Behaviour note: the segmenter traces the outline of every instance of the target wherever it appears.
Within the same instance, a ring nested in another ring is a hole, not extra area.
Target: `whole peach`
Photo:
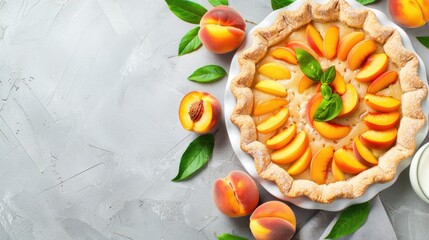
[[[429,21],[429,0],[388,0],[388,7],[390,15],[397,23],[403,26],[411,28],[419,27],[423,25]]]
[[[217,6],[205,13],[200,22],[199,38],[203,44],[209,51],[220,54],[226,53],[232,51],[240,46],[245,36],[245,21],[237,11],[230,7],[224,6]]]
[[[185,95],[180,104],[179,111],[179,118],[183,127],[187,130],[194,131],[198,133],[205,133],[211,130],[216,125],[219,120],[221,109],[220,103],[214,96],[209,93],[200,91],[193,91]]]
[[[250,218],[250,228],[253,235],[257,240],[287,240],[292,238],[295,233],[296,227],[296,219],[294,214],[292,210],[289,206],[282,202],[278,201],[269,201],[259,206],[252,214]]]
[[[239,217],[248,215],[256,208],[259,201],[259,191],[257,186],[254,180],[246,173],[242,171],[232,171],[223,179],[218,179],[214,182],[213,189],[213,196],[214,202],[217,208],[224,214],[230,217]]]

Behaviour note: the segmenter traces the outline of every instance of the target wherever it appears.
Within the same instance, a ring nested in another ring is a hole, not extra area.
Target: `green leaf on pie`
[[[204,83],[212,82],[222,78],[226,76],[227,72],[221,67],[216,65],[209,65],[202,67],[193,72],[188,78],[189,80]]]
[[[228,0],[208,0],[211,5],[216,7],[217,6],[223,5],[228,6]]]
[[[178,55],[181,56],[187,54],[196,50],[200,47],[202,46],[202,44],[198,36],[198,34],[200,27],[195,27],[197,28],[192,29],[183,36],[179,44]]]
[[[337,94],[336,93],[332,93],[329,99],[324,98],[316,110],[316,111],[313,117],[314,120],[320,122],[325,121],[329,121],[335,118],[341,112],[342,106],[342,101],[341,97]]]
[[[333,82],[336,76],[336,71],[335,66],[332,66],[330,67],[324,71],[320,80],[323,84],[329,84]]]
[[[299,48],[295,49],[297,59],[299,64],[299,66],[303,73],[309,78],[314,81],[320,81],[321,78],[323,74],[323,72],[322,68],[319,63],[311,54],[304,50]]]
[[[337,221],[326,238],[327,239],[337,239],[351,234],[358,230],[365,222],[367,220],[371,207],[369,202],[359,204],[350,206],[341,213]]]
[[[294,2],[296,0],[271,0],[271,5],[273,10],[276,10],[287,6]]]
[[[176,16],[184,21],[195,24],[199,24],[202,17],[207,11],[208,10],[199,4],[191,1],[183,0],[165,0],[169,8]]]
[[[196,171],[200,169],[207,163],[213,152],[214,146],[214,134],[206,134],[200,136],[193,141],[192,141],[183,154],[181,158],[179,167],[179,171],[176,177],[172,181],[176,182],[181,181],[186,179],[196,172]]]

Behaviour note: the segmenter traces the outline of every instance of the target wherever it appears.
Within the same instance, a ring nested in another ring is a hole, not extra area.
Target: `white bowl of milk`
[[[410,166],[410,174],[409,174],[412,187],[420,198],[424,201],[429,204],[429,143],[425,143],[416,153],[414,157]]]

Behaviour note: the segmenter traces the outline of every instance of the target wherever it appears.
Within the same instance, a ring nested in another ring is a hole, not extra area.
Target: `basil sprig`
[[[324,71],[317,60],[310,54],[306,51],[297,47],[295,50],[299,65],[300,68],[305,75],[312,80],[317,82],[321,82],[321,93],[323,97],[322,101],[316,110],[313,119],[320,122],[325,121],[329,121],[335,118],[341,112],[342,106],[342,99],[338,94],[333,92],[329,84],[333,82],[336,76],[335,66],[330,67]]]

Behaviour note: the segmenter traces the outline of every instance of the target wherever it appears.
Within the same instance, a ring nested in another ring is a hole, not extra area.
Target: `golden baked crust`
[[[257,173],[260,177],[275,182],[282,193],[288,197],[306,196],[313,201],[324,203],[328,203],[338,198],[355,198],[361,196],[370,185],[376,182],[387,182],[394,178],[398,164],[403,160],[412,155],[416,147],[415,138],[416,133],[425,124],[425,117],[420,106],[427,94],[427,88],[418,75],[418,61],[416,55],[404,48],[399,33],[393,28],[380,25],[374,13],[370,11],[354,9],[345,0],[332,0],[323,5],[310,1],[305,2],[300,8],[294,11],[281,11],[272,26],[254,31],[252,35],[253,42],[251,47],[243,51],[238,60],[240,67],[240,72],[233,80],[231,84],[231,90],[238,101],[231,116],[231,121],[240,128],[241,139],[240,143],[241,149],[253,157]],[[398,68],[400,85],[403,92],[401,103],[402,117],[400,123],[396,144],[380,157],[378,165],[362,172],[345,181],[319,185],[311,180],[294,179],[282,168],[271,161],[269,152],[266,146],[257,140],[258,135],[255,124],[251,115],[253,107],[253,93],[251,87],[256,68],[256,64],[266,55],[268,48],[286,39],[289,34],[311,22],[313,20],[325,22],[334,21],[339,21],[351,27],[362,29],[367,35],[381,45],[392,63]]]

